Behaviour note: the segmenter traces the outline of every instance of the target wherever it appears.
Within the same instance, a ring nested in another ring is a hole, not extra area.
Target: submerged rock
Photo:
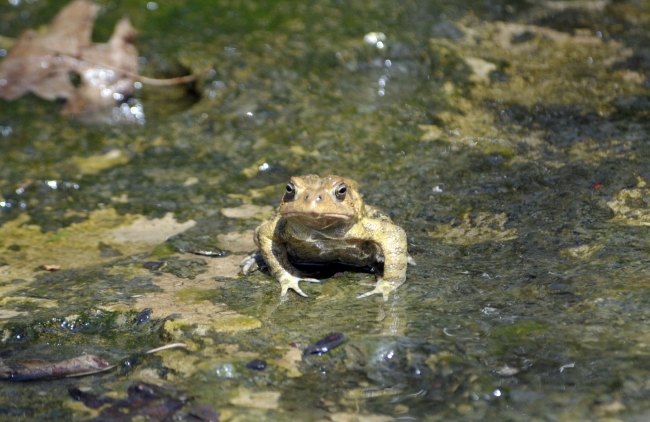
[[[426,362],[429,356],[437,352],[438,348],[428,342],[406,337],[382,337],[378,338],[369,338],[347,343],[345,347],[347,356],[345,363],[347,369],[364,373],[369,379],[382,386],[389,387],[399,387],[432,377],[432,372]]]

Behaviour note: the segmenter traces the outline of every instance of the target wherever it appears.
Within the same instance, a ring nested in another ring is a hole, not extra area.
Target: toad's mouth
[[[302,212],[285,212],[281,214],[287,218],[309,219],[314,220],[330,219],[347,220],[353,217],[351,214],[339,213],[326,213],[320,212],[316,213]]]
[[[286,212],[281,214],[289,220],[297,221],[305,226],[312,228],[319,228],[321,229],[329,227],[340,222],[347,221],[351,219],[353,215],[341,213],[324,213]]]

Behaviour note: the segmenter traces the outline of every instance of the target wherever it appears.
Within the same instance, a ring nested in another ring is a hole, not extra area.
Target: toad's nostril
[[[322,200],[322,196],[320,195],[318,195],[316,199],[316,201],[321,201]]]

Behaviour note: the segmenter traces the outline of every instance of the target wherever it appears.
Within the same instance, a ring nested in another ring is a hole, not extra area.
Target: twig
[[[188,346],[187,344],[183,343],[171,343],[173,344],[169,344],[153,349],[150,350],[144,353],[149,354],[151,354],[156,353],[160,351],[166,350],[174,348],[187,348]]]
[[[71,59],[81,61],[85,61],[104,68],[119,72],[138,81],[149,85],[160,86],[170,86],[195,81],[200,76],[210,72],[214,69],[206,69],[197,74],[192,74],[179,77],[164,79],[149,78],[141,75],[96,61],[84,58],[82,53],[79,58],[73,56],[67,55],[52,49],[49,49],[61,56],[65,56]]]

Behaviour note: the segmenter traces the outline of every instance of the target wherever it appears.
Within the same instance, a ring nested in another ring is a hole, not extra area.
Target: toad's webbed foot
[[[309,297],[300,288],[298,284],[300,281],[315,282],[320,282],[320,280],[312,278],[305,278],[297,277],[288,273],[286,273],[280,277],[279,282],[280,280],[282,290],[281,295],[282,300],[284,300],[286,296],[289,289],[293,289],[295,291],[300,295],[304,297]]]
[[[357,298],[360,299],[376,294],[382,294],[384,301],[388,301],[390,293],[398,288],[404,282],[393,281],[389,281],[385,279],[379,279],[376,284],[375,288],[369,292],[358,296]]]

